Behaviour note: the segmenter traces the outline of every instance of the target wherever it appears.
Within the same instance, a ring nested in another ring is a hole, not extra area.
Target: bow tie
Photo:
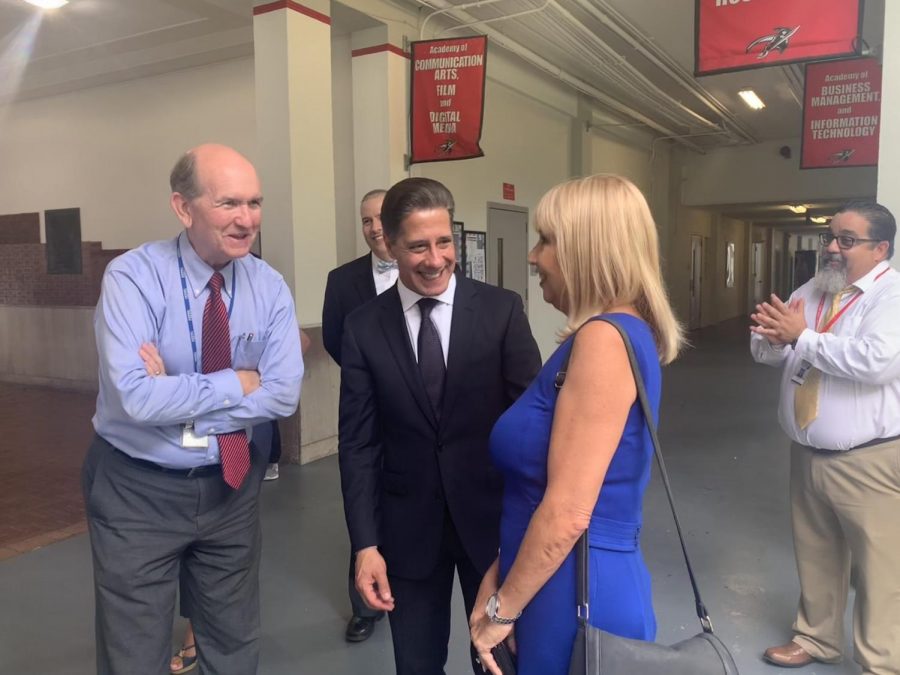
[[[382,274],[386,273],[392,270],[397,269],[397,265],[396,261],[385,261],[380,259],[376,259],[376,269],[377,273]]]

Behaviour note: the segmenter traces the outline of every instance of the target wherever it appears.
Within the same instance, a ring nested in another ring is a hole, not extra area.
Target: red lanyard
[[[828,332],[843,314],[862,296],[863,292],[859,290],[822,328],[817,332],[824,333]],[[817,310],[815,326],[819,326],[820,321],[824,306],[825,300],[825,296],[823,293]],[[873,284],[885,274],[890,268],[886,268],[874,278]]]

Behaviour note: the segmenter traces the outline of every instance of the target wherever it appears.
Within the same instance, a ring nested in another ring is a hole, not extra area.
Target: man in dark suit
[[[454,571],[459,575],[468,618],[481,578],[498,552],[502,483],[488,456],[488,438],[495,421],[526,388],[540,368],[540,355],[517,294],[454,275],[456,260],[451,224],[454,206],[451,194],[439,181],[410,177],[391,188],[385,196],[381,215],[388,248],[400,267],[398,284],[351,314],[345,323],[342,347],[339,454],[346,517],[356,561],[356,585],[369,607],[390,612],[397,675],[435,675],[443,673],[450,631],[450,609]]]
[[[341,345],[345,318],[352,311],[394,285],[398,275],[396,263],[391,256],[386,246],[381,223],[381,209],[386,191],[381,188],[369,192],[361,199],[360,210],[363,236],[370,249],[369,253],[331,271],[328,276],[323,307],[322,331],[325,348],[337,364],[341,366]],[[348,578],[349,595],[352,609],[352,615],[345,629],[345,639],[350,642],[360,642],[369,638],[373,633],[376,621],[383,617],[384,611],[370,609],[364,602],[355,587],[355,560],[351,554]]]

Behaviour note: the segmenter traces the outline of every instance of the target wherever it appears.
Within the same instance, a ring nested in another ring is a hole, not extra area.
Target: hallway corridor
[[[736,320],[692,334],[693,347],[664,373],[661,439],[692,558],[716,631],[733,652],[742,675],[776,675],[782,671],[764,664],[759,656],[767,646],[788,640],[798,592],[788,516],[788,442],[776,423],[778,372],[751,362],[746,321]],[[347,539],[335,456],[304,466],[282,466],[280,481],[263,484],[262,637],[261,675],[316,674],[389,674],[394,670],[387,622],[378,623],[373,639],[358,645],[346,645],[342,635],[349,608],[346,590]],[[93,672],[93,607],[89,542],[83,533],[36,550],[0,560],[0,673],[35,673],[39,675],[88,675]],[[643,547],[652,573],[660,642],[674,642],[699,632],[689,585],[661,485],[655,475],[646,499]],[[467,634],[461,599],[457,594],[448,675],[467,674]],[[846,675],[860,671],[852,662],[849,635],[845,663],[837,666],[814,665],[803,669],[804,675]],[[36,471],[17,478],[46,493],[70,478]],[[10,507],[25,512],[28,505],[2,502],[4,520]],[[4,452],[8,454],[11,430],[4,428]],[[68,450],[82,457],[83,446]],[[0,475],[0,487],[10,478]]]

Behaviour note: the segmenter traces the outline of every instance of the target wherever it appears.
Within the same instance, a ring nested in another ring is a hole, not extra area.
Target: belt
[[[133,457],[122,451],[113,447],[114,452],[129,462],[143,469],[149,470],[169,475],[190,478],[197,478],[215,475],[222,475],[221,464],[212,464],[189,468],[173,468],[165,467],[150,461]]]
[[[900,435],[895,435],[890,437],[878,438],[860,444],[843,451],[823,448],[818,448],[811,446],[803,446],[815,451],[820,452],[833,453],[848,452],[854,450],[867,448],[900,440]]]
[[[896,435],[890,437],[874,439],[870,441],[855,446],[849,449],[851,450],[865,448],[883,444],[895,441],[900,439],[900,435]]]

